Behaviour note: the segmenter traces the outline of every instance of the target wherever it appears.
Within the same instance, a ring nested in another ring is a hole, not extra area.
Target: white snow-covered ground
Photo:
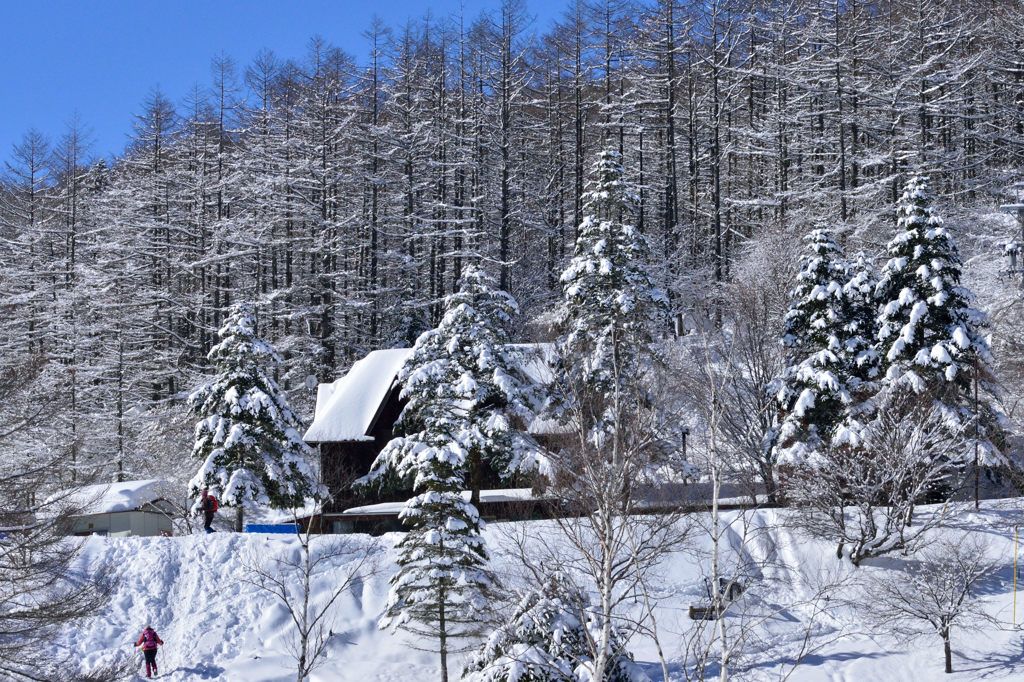
[[[789,679],[861,682],[903,680],[1024,680],[1024,631],[1013,625],[1013,524],[1024,518],[1014,501],[987,502],[978,514],[971,509],[947,514],[941,533],[950,536],[967,533],[988,538],[990,555],[1001,564],[998,573],[981,587],[979,597],[999,623],[974,632],[953,629],[954,675],[943,675],[941,641],[934,635],[906,644],[865,624],[855,605],[860,588],[849,582],[903,569],[902,558],[878,560],[857,569],[835,560],[833,546],[811,540],[778,523],[784,512],[726,513],[735,525],[725,534],[729,558],[745,561],[747,590],[728,618],[735,634],[741,622],[757,622],[737,662],[737,679],[778,679],[793,668],[813,613],[817,613],[808,653]],[[161,679],[173,682],[204,680],[272,682],[296,679],[287,646],[293,629],[286,611],[270,595],[241,580],[244,557],[297,551],[296,539],[287,535],[220,533],[169,538],[89,538],[84,541],[83,570],[109,561],[122,581],[105,614],[76,631],[66,631],[59,645],[75,650],[85,668],[135,655],[131,645],[147,623],[155,627],[165,643],[159,654]],[[432,643],[377,630],[376,620],[385,603],[396,535],[374,540],[365,536],[342,536],[354,553],[335,562],[339,576],[369,546],[380,561],[380,572],[355,582],[336,605],[336,619],[326,661],[311,678],[315,682],[425,681],[438,679],[436,655],[424,650]],[[684,680],[683,645],[695,624],[687,617],[687,605],[701,601],[708,543],[697,531],[692,546],[665,559],[651,596],[657,600],[658,629],[673,679]],[[486,530],[495,569],[505,586],[514,584],[517,562],[506,553],[509,524],[493,524]],[[651,639],[634,639],[630,648],[654,680],[661,679],[661,666]],[[1024,585],[1018,585],[1016,619],[1024,624]],[[824,586],[847,581],[829,591],[829,601],[811,598]],[[550,522],[531,522],[530,531],[552,530]],[[462,661],[457,656],[450,666],[457,680]],[[323,595],[331,578],[318,583],[314,590]]]

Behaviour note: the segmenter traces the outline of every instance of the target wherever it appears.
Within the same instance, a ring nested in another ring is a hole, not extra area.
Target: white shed
[[[114,537],[137,536],[169,536],[173,534],[172,522],[174,507],[158,493],[173,484],[164,481],[154,479],[85,486],[70,493],[66,501],[81,512],[71,517],[72,523],[70,535],[90,535],[95,534]]]

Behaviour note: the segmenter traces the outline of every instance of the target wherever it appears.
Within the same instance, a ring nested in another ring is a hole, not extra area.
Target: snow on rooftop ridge
[[[411,349],[387,349],[374,351],[355,363],[345,375],[331,384],[319,384],[314,420],[304,436],[304,440],[311,443],[349,441],[369,441],[374,439],[367,434],[380,406],[384,401]]]
[[[72,508],[80,509],[80,515],[110,513],[136,510],[161,498],[160,490],[165,487],[171,485],[169,482],[157,479],[120,482],[84,486],[58,496],[66,504]]]
[[[318,418],[333,394],[336,385],[340,379],[332,383],[320,383],[317,387],[317,392],[314,410],[314,422]]]

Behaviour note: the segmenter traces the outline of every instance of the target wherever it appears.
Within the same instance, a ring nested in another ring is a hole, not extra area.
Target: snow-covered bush
[[[521,598],[510,620],[490,635],[484,645],[473,657],[462,676],[468,682],[584,682],[592,679],[594,653],[591,644],[596,633],[587,633],[595,624],[591,607],[585,595],[560,574],[555,573]],[[634,662],[618,635],[614,633],[611,645],[612,654],[605,669],[604,682],[648,682],[648,678]]]
[[[927,397],[905,391],[859,429],[856,438],[860,446],[832,445],[821,448],[814,461],[792,469],[787,482],[787,493],[798,506],[790,518],[792,524],[818,537],[836,542],[838,556],[846,555],[855,566],[865,559],[913,549],[942,519],[936,514],[916,519],[912,525],[915,505],[958,470],[959,460],[950,457],[961,435],[950,431],[940,408]]]
[[[993,577],[998,569],[997,563],[991,560],[987,542],[974,533],[960,537],[946,535],[909,561],[903,573],[886,572],[877,574],[866,586],[867,596],[863,603],[870,623],[893,633],[904,642],[934,634],[943,640],[945,673],[953,673],[951,636],[954,626],[967,631],[997,622],[978,600],[984,582]]]

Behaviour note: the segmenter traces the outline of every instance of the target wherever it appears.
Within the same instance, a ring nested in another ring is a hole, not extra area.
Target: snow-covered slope
[[[1024,680],[1021,631],[1012,626],[1013,525],[1021,516],[1009,503],[991,503],[982,512],[951,515],[942,532],[951,536],[968,532],[989,538],[991,555],[1001,561],[1001,571],[983,586],[980,597],[1003,626],[988,626],[981,634],[954,630],[954,675],[943,675],[941,640],[932,636],[908,645],[862,624],[858,609],[842,602],[857,599],[857,588],[849,585],[833,590],[828,601],[811,599],[821,585],[902,569],[902,559],[885,559],[859,569],[835,561],[833,546],[808,540],[779,524],[779,513],[767,509],[748,516],[742,525],[735,511],[727,516],[736,523],[725,535],[732,559],[741,558],[754,568],[739,606],[748,622],[761,621],[737,662],[744,679],[778,679],[800,653],[811,614],[819,611],[809,653],[790,679],[868,682],[872,680]],[[250,682],[295,680],[294,666],[287,652],[292,627],[286,611],[270,596],[244,581],[243,558],[298,551],[295,538],[285,535],[243,535],[222,533],[171,538],[87,538],[83,560],[91,567],[110,561],[121,580],[107,613],[59,642],[77,652],[84,668],[134,655],[131,645],[143,627],[151,623],[166,643],[159,655],[161,679],[172,681],[211,680]],[[345,536],[355,553],[336,562],[339,576],[369,546],[381,561],[381,571],[355,583],[337,604],[337,617],[325,664],[310,678],[314,681],[426,681],[437,679],[437,656],[416,647],[429,648],[432,643],[379,631],[375,622],[385,603],[394,536],[375,540],[364,536]],[[691,548],[668,557],[661,569],[651,598],[657,599],[658,628],[673,679],[683,680],[684,643],[694,623],[687,617],[687,605],[700,601],[705,589],[701,569],[709,543],[698,539]],[[491,524],[486,533],[503,584],[514,584],[516,561],[506,555],[508,524]],[[652,640],[634,640],[630,646],[653,679],[661,679],[661,667]],[[1024,594],[1020,594],[1016,618],[1024,622]],[[530,531],[551,529],[545,522],[534,522]],[[329,586],[325,580],[314,588],[321,596]],[[462,663],[457,657],[452,666],[457,675]]]
[[[295,679],[294,664],[288,654],[292,627],[288,612],[270,595],[244,581],[246,558],[298,550],[294,536],[221,533],[170,538],[89,538],[85,549],[89,563],[112,562],[120,584],[106,615],[72,636],[86,666],[135,654],[132,645],[144,626],[153,625],[165,643],[158,656],[161,679],[173,681],[199,679],[256,682]],[[379,574],[363,582],[358,580],[339,602],[329,658],[314,680],[364,679],[406,681],[410,674],[421,673],[424,680],[432,677],[435,657],[409,650],[407,643],[376,628],[376,618],[382,609],[387,591],[387,575]],[[364,536],[353,536],[349,539],[364,547],[372,541]],[[322,594],[329,588],[320,583],[317,591]],[[345,562],[338,561],[338,572],[344,571]]]

